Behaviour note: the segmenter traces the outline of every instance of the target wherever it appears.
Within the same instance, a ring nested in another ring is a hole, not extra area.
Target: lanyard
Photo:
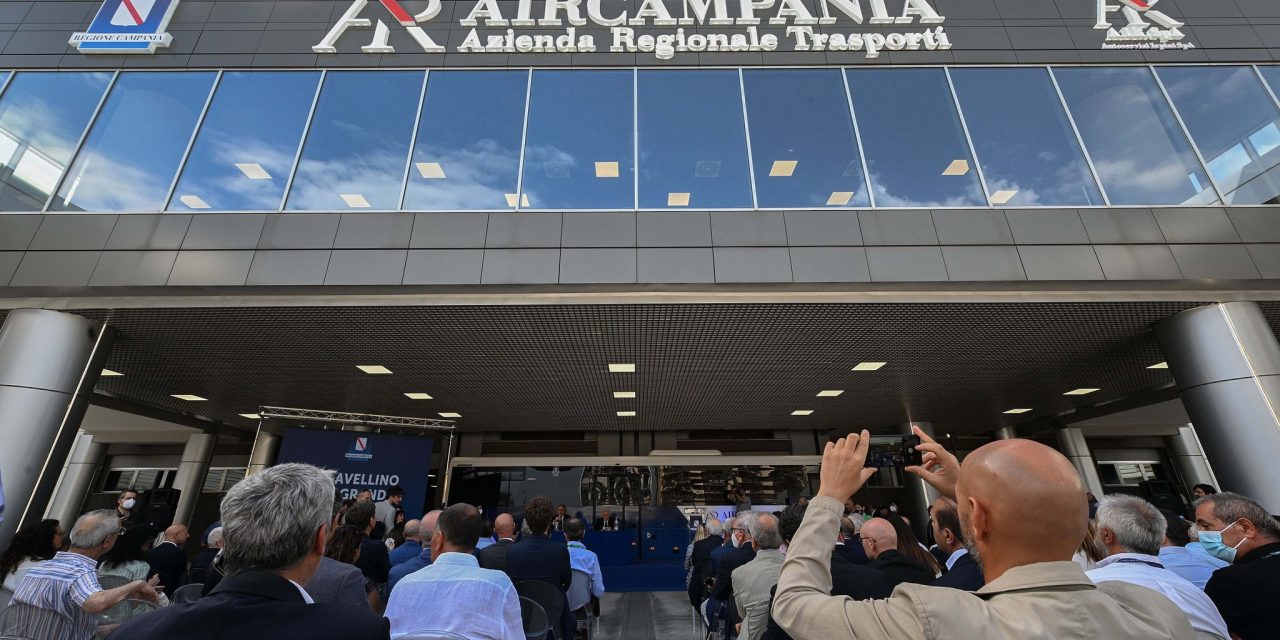
[[[1144,564],[1155,568],[1164,569],[1165,567],[1161,563],[1152,561],[1143,560],[1132,558],[1122,558],[1114,561],[1114,563],[1135,563]]]

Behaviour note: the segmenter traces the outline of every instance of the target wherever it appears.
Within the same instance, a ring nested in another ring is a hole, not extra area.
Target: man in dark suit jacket
[[[367,581],[360,570],[352,565],[337,561],[325,556],[320,562],[314,575],[304,586],[315,602],[326,603],[341,603],[369,607],[368,594],[365,586]]]
[[[160,582],[167,596],[172,597],[174,592],[185,583],[187,573],[188,561],[186,553],[183,548],[189,537],[188,529],[185,525],[175,524],[165,529],[164,540],[147,552],[146,559],[152,571],[159,575]]]
[[[853,564],[866,564],[869,560],[860,542],[860,537],[852,518],[861,518],[860,514],[853,514],[842,518],[841,527],[841,539],[837,541],[837,550],[841,551],[844,557]]]
[[[390,624],[367,608],[333,603],[315,603],[301,585],[311,581],[323,556],[334,485],[328,473],[305,464],[280,464],[243,479],[230,490],[221,503],[227,546],[220,561],[228,574],[209,595],[191,603],[173,605],[127,621],[110,634],[111,640],[243,640],[249,638],[270,638],[274,640],[311,640],[318,637],[351,640],[388,640]],[[305,521],[315,523],[304,528],[297,526]]]
[[[507,572],[508,564],[508,552],[515,543],[515,537],[516,527],[514,518],[509,514],[504,513],[498,515],[494,522],[493,528],[498,540],[492,545],[483,549],[478,549],[474,552],[482,568]]]
[[[597,531],[606,530],[615,531],[621,529],[622,525],[621,518],[614,514],[609,510],[604,510],[600,517],[596,518],[593,524],[593,529]]]
[[[936,577],[933,570],[908,557],[897,551],[897,536],[892,524],[882,518],[875,518],[864,523],[860,535],[863,547],[871,561],[864,566],[882,571],[894,584],[908,583],[927,584],[933,581]]]
[[[388,581],[391,565],[388,551],[383,541],[369,537],[376,524],[374,503],[365,501],[353,504],[344,515],[344,524],[352,526],[363,533],[364,538],[360,547],[360,555],[355,564],[367,578],[378,584],[382,584]]]
[[[961,537],[957,505],[954,500],[944,496],[936,499],[930,507],[933,535],[938,548],[946,555],[942,563],[947,568],[945,573],[930,584],[934,586],[948,587],[968,591],[975,591],[984,586],[985,580],[981,568],[965,548]]]
[[[569,553],[566,544],[549,539],[548,531],[554,513],[549,498],[537,495],[525,504],[524,519],[532,533],[507,547],[507,574],[516,585],[526,580],[541,580],[556,586],[563,592],[571,586],[572,576]],[[560,622],[562,630],[560,638],[572,638],[577,624],[568,608],[566,597]]]
[[[691,555],[691,572],[688,590],[691,605],[696,609],[706,597],[707,590],[704,584],[706,578],[714,575],[711,565],[711,552],[723,545],[723,525],[715,518],[708,521],[707,526],[710,533],[707,538],[694,543]]]

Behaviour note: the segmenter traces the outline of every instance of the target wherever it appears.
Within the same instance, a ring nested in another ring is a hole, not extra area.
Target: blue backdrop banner
[[[281,445],[277,462],[301,462],[336,471],[335,482],[342,498],[354,498],[359,491],[366,489],[373,491],[375,500],[384,500],[389,486],[400,484],[405,492],[402,505],[407,519],[422,517],[427,492],[433,443],[430,437],[414,437],[369,433],[296,429],[287,430]]]

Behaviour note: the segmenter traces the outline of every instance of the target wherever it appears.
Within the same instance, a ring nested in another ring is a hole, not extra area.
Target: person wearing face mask
[[[132,526],[137,523],[131,522],[131,518],[137,505],[138,499],[138,491],[131,489],[125,489],[118,494],[116,502],[116,512],[124,526]]]
[[[720,559],[711,592],[711,598],[724,603],[729,613],[728,628],[732,629],[741,620],[737,619],[732,575],[736,569],[755,559],[756,552],[750,532],[756,513],[752,512],[743,512],[738,515],[730,533],[730,539],[733,549],[725,553]]]
[[[1199,499],[1194,504],[1200,542],[1210,554],[1232,564],[1216,571],[1205,586],[1205,592],[1217,606],[1233,636],[1245,640],[1274,637],[1280,625],[1280,542],[1280,524],[1257,502],[1234,493],[1222,492]]]

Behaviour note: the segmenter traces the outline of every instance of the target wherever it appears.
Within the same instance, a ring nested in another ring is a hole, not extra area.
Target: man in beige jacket
[[[962,534],[967,547],[983,569],[986,585],[975,593],[913,584],[901,584],[888,599],[861,601],[831,596],[830,555],[845,503],[876,470],[864,468],[870,436],[865,430],[826,447],[821,468],[819,494],[811,501],[803,522],[787,551],[773,606],[774,620],[796,640],[867,640],[920,638],[946,640],[1063,640],[1190,640],[1195,637],[1186,616],[1167,597],[1149,589],[1115,581],[1095,585],[1070,558],[1086,534],[1088,506],[1083,486],[1072,464],[1058,452],[1029,440],[1005,440],[989,444],[969,454],[962,467],[955,457],[919,430],[924,466],[906,468],[958,503]]]

